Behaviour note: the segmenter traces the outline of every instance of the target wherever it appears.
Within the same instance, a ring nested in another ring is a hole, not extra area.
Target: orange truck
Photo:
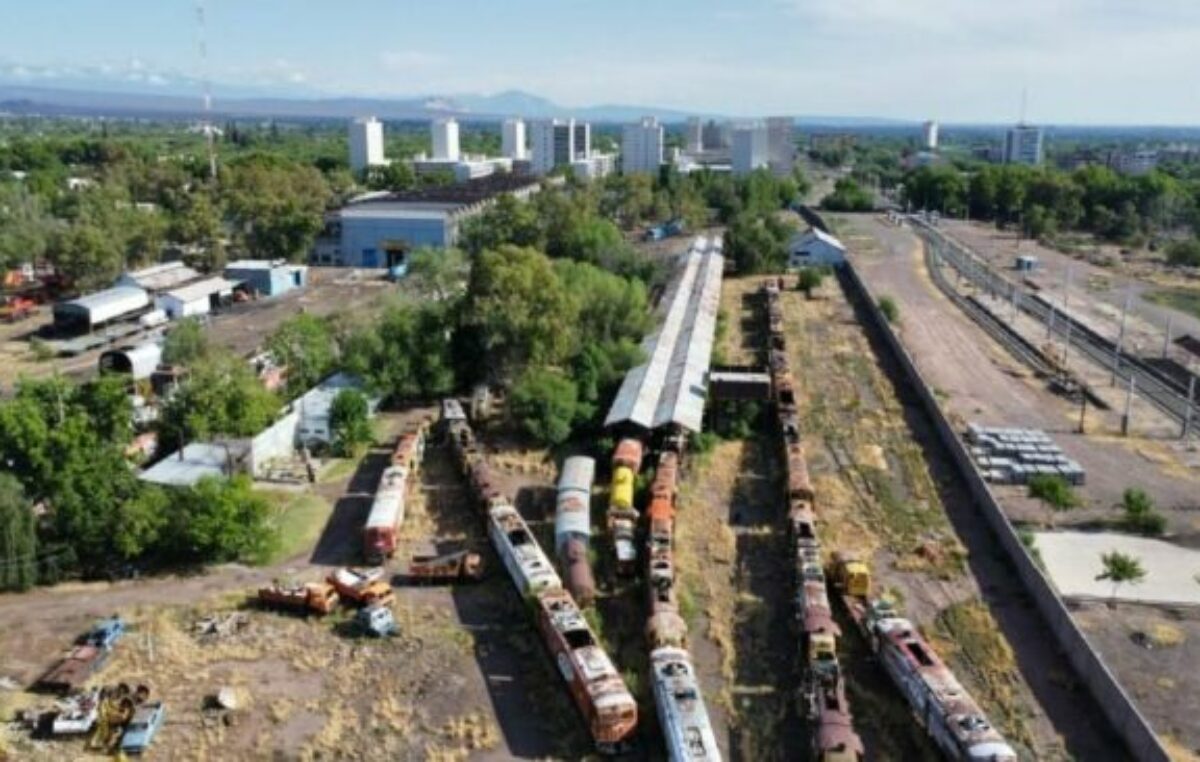
[[[260,604],[266,607],[322,615],[332,613],[339,600],[339,594],[331,584],[318,582],[299,585],[287,585],[277,581],[258,590],[257,597]]]
[[[336,570],[327,577],[327,581],[344,600],[359,605],[365,605],[377,602],[387,606],[394,601],[394,596],[391,586],[384,578],[385,572],[382,567],[358,568],[347,567]]]
[[[0,302],[0,321],[14,323],[32,316],[36,312],[37,304],[33,298],[23,295],[5,295]]]

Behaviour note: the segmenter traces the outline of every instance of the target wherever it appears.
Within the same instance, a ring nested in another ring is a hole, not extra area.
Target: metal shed
[[[649,430],[668,425],[673,425],[693,432],[701,430],[706,392],[705,378],[711,358],[724,264],[720,238],[711,241],[698,236],[683,258],[683,265],[660,304],[661,326],[643,341],[642,348],[648,358],[647,362],[633,369],[627,374],[605,421],[606,426],[631,423]]]
[[[137,287],[155,293],[179,287],[189,282],[199,279],[202,274],[180,262],[168,262],[125,273],[118,279],[116,285]]]
[[[135,381],[149,378],[158,367],[161,361],[162,353],[162,346],[154,341],[139,345],[122,347],[104,352],[99,359],[99,368],[101,372],[123,373],[129,375]]]
[[[97,327],[118,319],[132,317],[150,307],[150,296],[144,289],[130,286],[118,286],[54,305],[53,310],[55,326],[60,332],[71,333],[87,332]]]
[[[265,296],[276,296],[296,288],[303,288],[307,283],[308,272],[306,266],[289,264],[281,260],[276,261],[264,260],[237,260],[226,265],[224,272],[226,278]]]

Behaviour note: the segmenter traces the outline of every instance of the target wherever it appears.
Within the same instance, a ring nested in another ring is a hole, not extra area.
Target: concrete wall
[[[1069,661],[1092,694],[1116,732],[1121,736],[1136,759],[1167,762],[1168,756],[1157,736],[1076,624],[1052,585],[1033,560],[987,484],[976,469],[965,446],[941,409],[933,393],[878,306],[877,302],[850,263],[842,271],[850,297],[862,300],[875,330],[884,340],[918,395],[941,440],[973,496],[975,505],[993,530],[1001,547],[1015,568],[1019,577],[1057,641],[1061,652]]]
[[[251,439],[249,463],[250,471],[254,478],[262,476],[267,463],[274,459],[291,457],[295,453],[296,435],[299,424],[299,412],[294,407],[291,412],[285,415],[272,425]]]

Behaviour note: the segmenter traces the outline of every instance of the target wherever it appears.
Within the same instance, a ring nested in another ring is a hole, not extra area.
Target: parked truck
[[[359,605],[367,605],[377,602],[383,605],[390,605],[394,598],[391,586],[384,578],[385,573],[383,567],[371,567],[369,568],[344,568],[336,570],[328,576],[327,582],[334,587],[343,600]]]
[[[331,613],[339,602],[339,594],[332,584],[326,583],[287,584],[276,581],[270,585],[259,589],[257,593],[257,600],[263,607],[294,611],[299,613],[323,615]]]

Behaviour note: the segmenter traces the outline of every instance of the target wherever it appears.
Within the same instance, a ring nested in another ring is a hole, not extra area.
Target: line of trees
[[[904,177],[903,201],[915,209],[937,210],[947,215],[994,221],[1001,226],[1017,226],[1028,236],[1042,238],[1068,231],[1087,231],[1107,240],[1133,244],[1182,231],[1200,232],[1200,181],[1178,179],[1161,171],[1130,177],[1105,167],[1089,166],[1070,173],[1047,167],[1036,168],[1017,165],[985,165],[968,174],[955,167],[946,165],[920,167]]]

